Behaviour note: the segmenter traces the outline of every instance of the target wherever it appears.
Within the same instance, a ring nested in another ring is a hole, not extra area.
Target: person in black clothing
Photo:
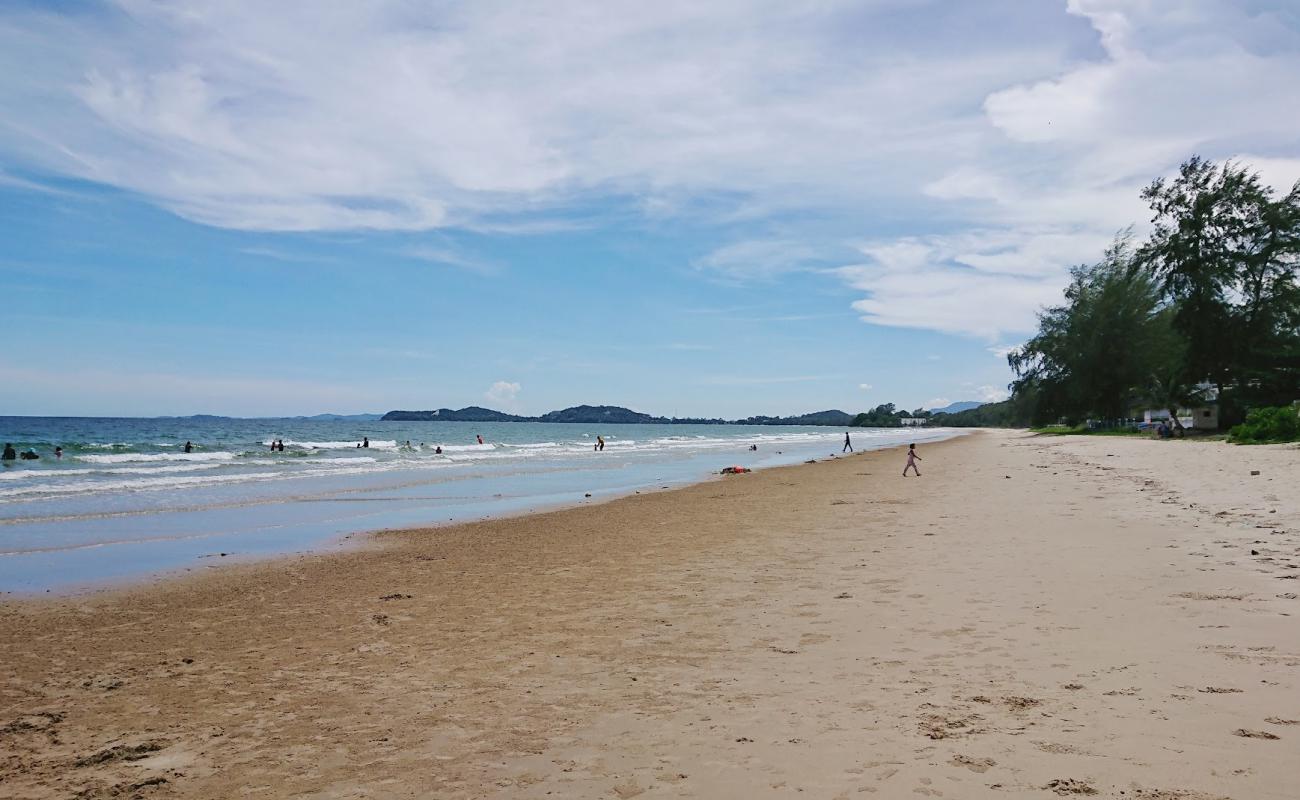
[[[853,452],[853,448],[851,444],[850,437],[849,433],[847,431],[845,435],[844,445],[841,452]]]
[[[188,454],[192,452],[193,446],[191,442],[187,441],[184,446],[184,452]]]
[[[11,443],[6,443],[3,450],[3,454],[0,459],[7,461],[16,460],[17,456],[16,452]]]

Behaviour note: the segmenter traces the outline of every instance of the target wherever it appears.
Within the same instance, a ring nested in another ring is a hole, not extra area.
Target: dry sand
[[[539,516],[380,536],[377,547],[354,553],[286,559],[80,598],[0,603],[0,797],[33,797],[600,797],[923,797],[1296,798],[1300,791],[1300,512],[1300,451],[1293,447],[1237,448],[1215,443],[1044,437],[992,432],[921,448],[923,478],[901,479],[902,453],[888,451],[748,475]]]

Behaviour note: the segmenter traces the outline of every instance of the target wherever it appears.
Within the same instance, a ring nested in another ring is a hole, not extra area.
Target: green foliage
[[[1220,421],[1227,423],[1239,418],[1240,408],[1286,404],[1300,397],[1300,182],[1281,198],[1254,173],[1231,162],[1220,166],[1195,156],[1182,165],[1176,178],[1156,180],[1141,194],[1153,211],[1151,238],[1135,250],[1123,234],[1097,264],[1075,268],[1064,304],[1041,312],[1037,334],[1007,357],[1014,372],[1013,397],[1034,423],[1123,417],[1139,403],[1176,411],[1205,401],[1198,386],[1207,382],[1217,389]]]
[[[1112,418],[1126,416],[1137,394],[1135,387],[1143,384],[1170,359],[1169,316],[1161,312],[1159,284],[1151,271],[1136,260],[1127,234],[1117,238],[1100,263],[1073,268],[1065,305],[1045,309],[1039,316],[1039,332],[1024,345],[1009,354],[1008,361],[1016,375],[1012,391],[1019,396],[1032,391],[1035,397],[1032,420],[1038,424],[1064,418],[1075,421],[1090,416]]]
[[[1102,436],[1129,436],[1150,437],[1152,433],[1133,427],[1114,428],[1108,429],[1089,428],[1085,426],[1074,426],[1055,425],[1032,428],[1032,432],[1047,435],[1079,435]]]
[[[975,408],[953,413],[937,413],[932,415],[927,424],[938,427],[1022,427],[1029,421],[1023,409],[1014,399],[995,403],[988,403]]]
[[[1281,199],[1252,172],[1231,162],[1219,166],[1195,156],[1183,164],[1175,180],[1155,180],[1142,194],[1154,213],[1152,238],[1140,249],[1139,257],[1159,278],[1164,299],[1173,311],[1172,325],[1184,342],[1180,380],[1186,385],[1207,379],[1219,388],[1230,409],[1234,407],[1290,402],[1300,389],[1300,291],[1296,274],[1300,263],[1300,182]]]
[[[1244,423],[1233,427],[1229,433],[1230,441],[1246,444],[1270,443],[1300,441],[1300,418],[1295,407],[1263,407],[1250,410]]]
[[[888,403],[877,406],[870,411],[856,415],[850,424],[855,427],[901,427],[900,417],[908,416],[906,411],[899,412],[893,403]]]

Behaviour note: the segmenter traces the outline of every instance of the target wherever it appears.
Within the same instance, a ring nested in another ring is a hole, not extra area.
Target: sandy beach
[[[0,601],[0,795],[13,798],[318,797],[322,798],[941,797],[956,798],[1085,796],[1180,800],[1295,798],[1300,737],[1300,450],[1293,446],[1239,448],[1216,442],[1042,436],[990,431],[920,448],[922,478],[901,478],[902,451],[888,450],[734,477],[542,515],[380,535],[364,550],[213,569],[196,576],[72,598]]]

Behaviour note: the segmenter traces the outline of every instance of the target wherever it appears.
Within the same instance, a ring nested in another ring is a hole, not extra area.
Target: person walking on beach
[[[853,452],[853,448],[851,443],[850,436],[849,432],[846,431],[844,443],[842,450],[842,452]]]
[[[916,465],[916,461],[922,460],[915,452],[915,444],[910,444],[907,456],[907,462],[903,471],[903,476],[907,477],[907,470],[910,468],[914,470],[917,477],[920,477],[919,469]]]

